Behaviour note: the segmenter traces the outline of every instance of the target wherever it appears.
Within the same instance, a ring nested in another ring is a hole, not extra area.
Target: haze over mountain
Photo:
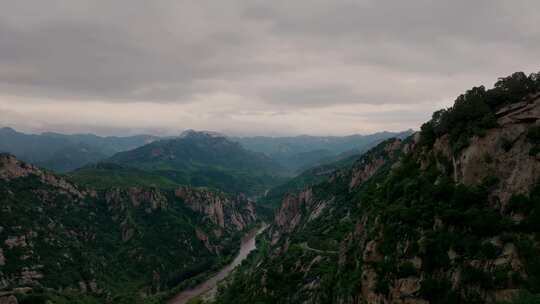
[[[130,150],[156,140],[157,136],[143,135],[124,137],[102,137],[91,134],[80,134],[68,135],[50,132],[38,134],[27,134],[18,132],[11,128],[5,127],[0,129],[0,152],[8,152],[16,155],[22,160],[28,161],[52,170],[60,172],[66,172],[109,157],[120,151]]]
[[[343,153],[348,154],[359,154],[374,146],[384,140],[392,137],[403,138],[412,134],[414,130],[409,130],[402,132],[382,132],[366,135],[332,136],[311,136],[305,135],[290,137],[267,137],[263,136],[249,137],[239,137],[233,138],[249,150],[265,153],[282,165],[294,171],[307,168],[321,162],[333,160]]]
[[[134,149],[157,140],[167,140],[175,137],[159,137],[151,135],[139,135],[123,137],[103,137],[92,134],[78,134],[70,135],[48,132],[37,134],[25,134],[8,127],[0,128],[0,152],[6,152],[14,154],[22,160],[28,161],[57,172],[68,172],[92,164],[105,161],[110,157],[117,153]],[[176,137],[184,138],[189,137],[203,141],[205,137],[227,137],[231,142],[238,142],[248,150],[264,153],[276,162],[273,166],[279,165],[288,171],[287,174],[295,173],[298,169],[308,167],[321,161],[334,159],[341,153],[359,153],[385,139],[395,136],[401,137],[411,133],[411,131],[399,133],[385,132],[366,135],[353,135],[341,137],[309,136],[281,137],[229,137],[214,131],[202,131],[186,130]],[[194,153],[188,145],[177,148],[178,157],[187,154]],[[214,160],[208,155],[196,155],[203,158],[211,167]],[[237,158],[237,165],[245,165],[239,163],[242,158]],[[280,171],[278,167],[273,171]]]
[[[190,130],[182,133],[178,138],[157,141],[133,150],[119,153],[110,158],[109,161],[124,164],[130,164],[131,166],[154,170],[165,170],[170,168],[188,170],[194,169],[200,166],[214,166],[229,169],[250,171],[261,170],[273,170],[275,166],[268,157],[261,153],[257,153],[246,150],[238,143],[230,140],[224,135],[214,132],[209,132],[205,131],[199,132]]]

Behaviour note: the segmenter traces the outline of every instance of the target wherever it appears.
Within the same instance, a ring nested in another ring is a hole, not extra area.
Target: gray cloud
[[[306,114],[321,115],[322,108],[336,114],[344,108],[362,105],[381,107],[369,111],[381,111],[383,120],[397,119],[396,127],[416,127],[430,115],[400,116],[394,106],[424,107],[426,113],[437,106],[449,104],[454,97],[471,86],[481,84],[491,85],[497,78],[518,70],[529,72],[540,70],[540,31],[536,16],[540,3],[534,0],[427,1],[321,0],[275,1],[253,0],[209,1],[154,1],[138,0],[96,1],[85,0],[17,1],[0,0],[0,93],[6,100],[17,99],[19,103],[0,104],[8,110],[28,116],[29,104],[86,102],[90,108],[111,104],[131,105],[142,102],[185,105],[177,109],[197,121],[196,117],[214,117],[219,123],[209,123],[202,128],[241,130],[245,119],[268,119],[265,128],[276,128],[276,132],[307,131],[292,120]],[[346,132],[370,130],[376,126],[352,121],[328,132]],[[151,128],[188,128],[186,120]],[[325,132],[320,126],[314,125],[312,133]],[[139,118],[124,119],[126,124],[139,122]]]

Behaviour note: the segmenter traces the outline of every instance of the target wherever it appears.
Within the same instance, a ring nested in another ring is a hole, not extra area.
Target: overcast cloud
[[[161,134],[175,134],[186,128],[217,130],[231,134],[344,134],[417,128],[438,108],[450,105],[457,95],[475,85],[491,86],[497,78],[519,70],[528,73],[540,71],[540,1],[470,0],[446,1],[410,0],[406,1],[298,0],[293,1],[239,0],[215,1],[81,0],[0,0],[0,125],[8,125],[26,131],[95,132],[101,134],[128,134],[146,132]]]

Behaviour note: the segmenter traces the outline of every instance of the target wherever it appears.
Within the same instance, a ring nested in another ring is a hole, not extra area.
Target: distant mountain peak
[[[4,127],[0,128],[0,133],[11,134],[15,134],[17,133],[13,128],[7,127]]]
[[[191,129],[187,129],[180,134],[180,138],[202,137],[222,138],[226,138],[227,137],[223,134],[218,132],[202,130],[198,131]]]

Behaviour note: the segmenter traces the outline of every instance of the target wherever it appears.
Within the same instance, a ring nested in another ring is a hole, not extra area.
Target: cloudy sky
[[[165,0],[47,0],[0,0],[0,124],[26,131],[94,132],[100,134],[131,134],[136,133],[175,134],[186,128],[214,130],[236,135],[259,134],[344,134],[417,128],[437,109],[450,105],[457,95],[475,85],[483,84],[489,87],[499,78],[515,71],[534,72],[540,71],[540,1],[470,0],[437,1],[429,0],[386,1],[382,0],[286,0],[169,1]]]

